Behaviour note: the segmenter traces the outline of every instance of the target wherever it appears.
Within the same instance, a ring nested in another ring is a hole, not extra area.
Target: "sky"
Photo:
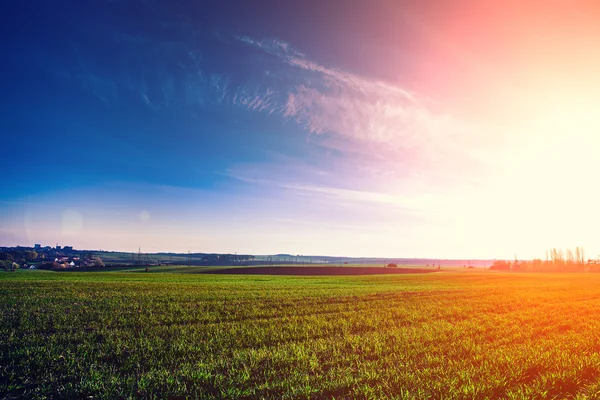
[[[600,3],[595,1],[347,0],[258,1],[104,0],[44,2],[25,0],[0,4],[2,43],[0,88],[2,156],[0,160],[0,246],[65,245],[86,249],[262,254],[285,253],[305,255],[454,258],[543,258],[546,249],[584,247],[587,258],[599,258],[600,194],[597,175],[600,170]]]

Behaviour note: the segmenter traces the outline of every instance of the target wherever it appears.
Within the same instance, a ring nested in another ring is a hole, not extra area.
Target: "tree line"
[[[495,260],[490,269],[495,270],[506,270],[528,272],[600,272],[600,265],[593,260],[586,261],[584,247],[577,247],[574,249],[564,249],[553,248],[546,251],[546,260],[538,258],[531,260],[519,260],[515,257],[514,261],[500,260]]]
[[[11,250],[9,251],[0,251],[0,268],[6,270],[15,269],[17,265],[21,265],[29,261],[37,260],[38,256],[38,253],[34,251],[28,250]]]

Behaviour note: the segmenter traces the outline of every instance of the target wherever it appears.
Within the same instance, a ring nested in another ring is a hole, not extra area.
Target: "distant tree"
[[[56,262],[44,262],[38,267],[39,269],[48,270],[56,269],[60,268],[60,264]]]
[[[510,270],[511,265],[510,262],[509,262],[505,260],[494,260],[494,261],[490,267],[488,268],[491,270]]]
[[[551,262],[551,266],[553,270],[558,271],[563,271],[565,266],[565,256],[563,250],[554,248],[550,251]]]
[[[576,261],[578,265],[583,266],[585,263],[585,252],[583,248],[578,246],[575,250],[575,255]]]
[[[574,252],[570,249],[566,249],[565,254],[565,265],[568,271],[572,271],[574,269],[575,265],[575,257]]]
[[[97,258],[93,260],[93,266],[96,267],[103,267],[105,266],[102,260],[98,257]]]
[[[515,270],[519,270],[520,268],[520,263],[518,259],[517,258],[516,254],[515,254],[513,263],[511,267],[511,269]]]
[[[525,260],[521,260],[519,263],[519,270],[524,272],[531,271],[532,266],[531,261]]]
[[[390,268],[397,268],[398,266],[398,265],[394,263],[391,263],[387,264],[387,267]]]
[[[531,269],[532,271],[536,271],[538,272],[543,270],[544,266],[544,264],[542,260],[540,259],[535,259],[531,261],[530,266],[531,264]]]

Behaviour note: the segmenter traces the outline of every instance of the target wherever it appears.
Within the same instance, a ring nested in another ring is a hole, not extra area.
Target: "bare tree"
[[[565,256],[566,265],[569,270],[573,269],[573,267],[575,263],[575,259],[574,252],[570,249],[566,249]]]
[[[562,270],[565,264],[565,257],[564,253],[562,249],[553,248],[550,252],[551,262],[553,267],[558,270]]]
[[[576,247],[575,254],[577,264],[582,265],[585,263],[585,253],[583,247],[578,247],[580,246]]]

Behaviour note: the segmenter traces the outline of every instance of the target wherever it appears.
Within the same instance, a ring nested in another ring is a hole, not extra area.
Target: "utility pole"
[[[190,251],[188,251],[188,267],[190,267]]]

